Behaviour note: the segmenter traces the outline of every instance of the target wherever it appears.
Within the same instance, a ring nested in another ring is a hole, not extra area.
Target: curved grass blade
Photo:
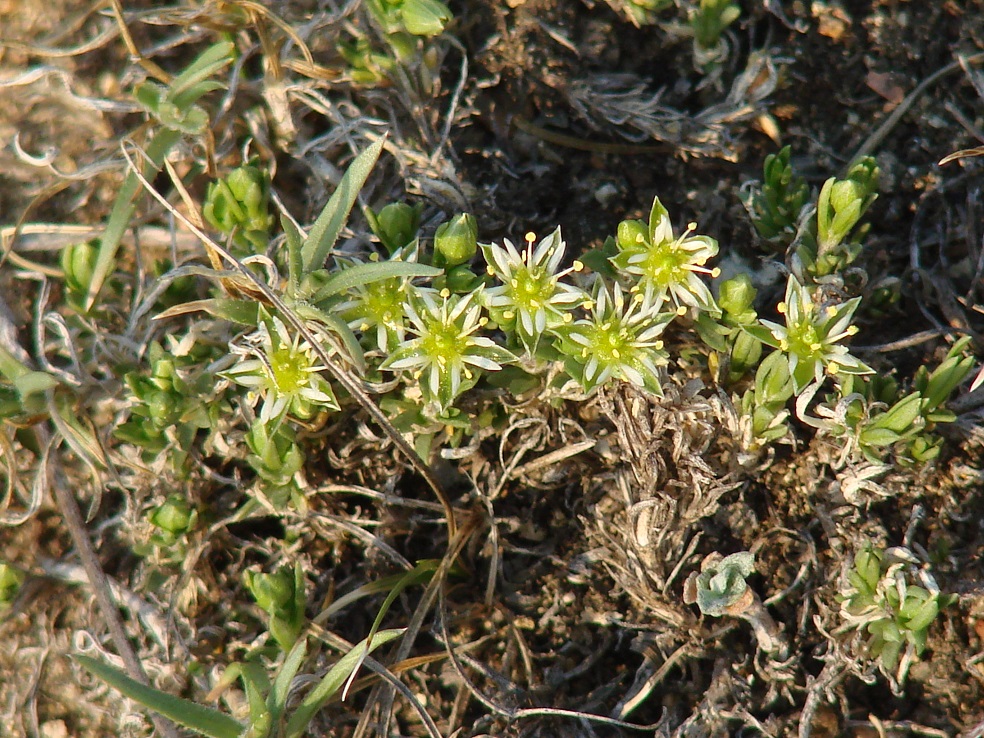
[[[336,693],[359,663],[370,653],[380,646],[400,636],[405,632],[404,628],[378,631],[373,637],[365,639],[357,644],[334,665],[314,689],[310,692],[296,709],[288,722],[284,735],[288,738],[300,738],[304,733],[309,722],[320,708]]]
[[[439,268],[417,263],[398,261],[388,261],[359,264],[335,273],[325,281],[311,300],[312,303],[316,304],[327,298],[353,288],[362,286],[374,282],[392,278],[435,277],[443,272]]]
[[[126,696],[151,710],[160,714],[178,724],[211,738],[238,738],[246,727],[224,713],[166,693],[135,681],[121,671],[88,656],[76,655],[75,657],[83,667]]]

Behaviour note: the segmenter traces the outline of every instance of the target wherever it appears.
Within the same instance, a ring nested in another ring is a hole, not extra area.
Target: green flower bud
[[[445,27],[453,18],[451,11],[445,4],[436,0],[403,0],[401,11],[401,17],[403,25],[410,34],[421,36],[432,36],[442,33]]]
[[[753,306],[757,291],[752,285],[750,277],[746,274],[739,274],[733,278],[725,281],[720,286],[718,305],[739,323],[748,323],[754,320],[756,315]]]
[[[247,571],[244,574],[244,582],[259,606],[270,615],[269,629],[272,636],[284,650],[289,650],[298,638],[305,624],[304,610],[305,606],[304,575],[299,563],[293,567],[285,566],[271,574]]]
[[[194,525],[197,520],[197,513],[184,498],[177,495],[172,495],[161,505],[153,509],[148,516],[149,523],[175,538],[188,532]]]
[[[271,434],[264,423],[256,422],[248,431],[245,438],[247,445],[253,453],[247,457],[247,461],[260,477],[276,487],[282,487],[290,484],[295,474],[300,471],[304,463],[304,456],[299,446],[283,426]]]
[[[617,242],[619,247],[623,249],[643,243],[649,243],[649,228],[643,221],[637,220],[627,220],[619,223],[617,231]]]
[[[373,231],[381,241],[391,255],[411,242],[416,238],[419,225],[421,206],[411,206],[405,203],[389,203],[376,214],[368,208],[366,213]]]
[[[439,226],[435,235],[435,252],[443,258],[445,266],[452,267],[460,265],[471,260],[477,252],[477,222],[473,216],[465,212],[456,216],[450,221]]]
[[[471,267],[467,264],[462,264],[448,270],[446,276],[445,285],[452,292],[460,294],[470,293],[476,289],[482,283],[482,279],[472,271]]]
[[[269,573],[246,571],[244,574],[246,587],[262,609],[271,614],[279,614],[293,611],[295,598],[294,573],[290,567],[285,566],[273,573]]]
[[[846,210],[859,200],[863,200],[865,196],[865,189],[862,183],[850,179],[837,181],[833,184],[830,194],[830,203],[836,212],[841,212]]]
[[[156,428],[163,429],[173,424],[175,420],[175,404],[172,397],[166,392],[160,391],[151,391],[144,398],[147,408],[148,417],[150,418]]]
[[[208,223],[225,234],[237,229],[237,242],[241,245],[251,244],[258,249],[265,248],[267,238],[274,221],[269,211],[270,185],[268,173],[250,162],[234,170],[226,177],[209,185],[202,213]]]
[[[99,240],[95,239],[89,241],[73,244],[65,248],[60,255],[60,265],[64,273],[66,285],[71,292],[78,294],[84,294],[88,289],[93,273],[98,252]]]

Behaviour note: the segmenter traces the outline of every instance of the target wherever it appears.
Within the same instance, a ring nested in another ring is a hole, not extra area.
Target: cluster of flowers
[[[467,264],[447,264],[463,288],[442,277],[425,287],[409,277],[390,277],[354,286],[334,310],[379,361],[378,370],[399,374],[418,387],[430,417],[439,417],[486,372],[495,372],[514,362],[532,373],[557,360],[586,393],[615,379],[628,382],[660,394],[660,369],[669,361],[660,335],[674,318],[702,312],[715,319],[722,315],[703,277],[718,277],[719,271],[706,265],[719,252],[716,240],[696,233],[694,223],[677,237],[664,206],[656,198],[648,222],[631,220],[620,223],[613,253],[607,260],[611,275],[587,273],[579,260],[562,269],[566,247],[559,228],[541,240],[528,233],[524,249],[507,240],[501,244],[481,244],[488,276],[474,275]],[[240,351],[248,356],[225,375],[252,390],[253,398],[264,397],[262,420],[291,415],[304,420],[318,409],[337,409],[337,402],[311,346],[291,336],[282,321],[270,316]],[[854,333],[850,322],[858,300],[827,308],[816,303],[811,292],[790,275],[785,301],[778,306],[786,324],[761,321],[763,340],[789,355],[790,370],[800,387],[829,373],[861,374],[871,371],[838,342]],[[391,260],[415,262],[421,253],[416,239],[393,252]],[[472,248],[461,250],[458,258],[470,262],[477,249],[472,237]]]

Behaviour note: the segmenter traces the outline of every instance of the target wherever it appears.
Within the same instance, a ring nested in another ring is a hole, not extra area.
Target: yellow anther
[[[716,279],[717,278],[721,275],[721,269],[718,267],[716,267],[711,270],[711,277]]]
[[[442,298],[446,299],[450,297],[451,293],[449,289],[445,287],[439,293]]]
[[[532,245],[536,241],[536,236],[534,232],[530,231],[525,234],[525,239],[528,244]]]
[[[481,328],[488,324],[489,320],[487,317],[484,316],[479,319],[478,324]]]
[[[686,307],[682,305],[676,308],[676,314],[681,317],[685,315],[686,315],[687,311],[687,307]]]
[[[572,267],[575,272],[580,272],[583,270],[584,266],[582,262],[576,259],[573,263]]]
[[[787,305],[783,300],[777,304],[777,311],[781,314],[785,314],[787,310]]]
[[[613,358],[618,359],[620,358],[620,353],[618,349],[612,349],[612,354]]]

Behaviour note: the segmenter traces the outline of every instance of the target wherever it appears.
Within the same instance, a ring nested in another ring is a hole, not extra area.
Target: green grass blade
[[[365,639],[356,645],[335,664],[311,692],[305,698],[295,711],[288,722],[285,733],[286,738],[301,738],[308,724],[316,713],[339,689],[354,669],[367,655],[380,646],[402,635],[406,630],[402,628],[379,631],[374,637]]]
[[[85,307],[86,313],[91,310],[114,262],[117,250],[125,232],[129,228],[135,212],[134,200],[140,187],[140,179],[132,172],[127,174],[115,201],[105,230],[99,241],[99,248],[85,299]],[[161,167],[168,152],[180,139],[182,135],[179,131],[165,128],[159,131],[153,138],[147,148],[146,153],[149,160],[144,166],[142,171],[145,177],[152,179],[153,173]]]
[[[169,91],[169,96],[180,108],[179,100],[184,104],[190,104],[211,89],[217,89],[224,86],[220,83],[210,83],[206,86],[198,88],[200,93],[190,99],[184,96],[191,90],[231,62],[234,46],[231,42],[222,41],[208,48],[198,57],[179,75],[172,81]]]
[[[90,657],[78,654],[76,658],[83,667],[126,696],[180,725],[195,731],[210,738],[239,738],[245,727],[229,716],[217,710],[203,706],[186,699],[176,697],[135,681],[121,671]]]
[[[302,664],[307,654],[306,637],[302,636],[297,641],[285,659],[275,678],[267,700],[268,708],[275,721],[279,720],[285,708],[291,682]]]
[[[313,226],[302,247],[304,275],[322,267],[349,215],[359,193],[364,185],[378,158],[385,142],[385,138],[380,138],[377,142],[356,157],[347,170],[337,188]]]

